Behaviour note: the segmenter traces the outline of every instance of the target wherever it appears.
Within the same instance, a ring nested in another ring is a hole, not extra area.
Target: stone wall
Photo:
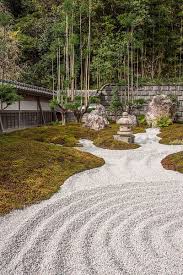
[[[134,91],[134,98],[137,99],[143,98],[147,102],[139,111],[142,115],[145,111],[149,100],[150,101],[154,96],[161,94],[170,95],[175,95],[177,98],[178,102],[177,121],[182,122],[183,122],[183,86],[176,86],[171,85],[167,86],[148,86],[140,87],[139,89]],[[107,107],[110,105],[110,102],[112,98],[112,92],[115,85],[107,85],[100,91],[101,103],[101,104]],[[119,95],[124,98],[126,91],[126,87],[120,87],[119,90]]]

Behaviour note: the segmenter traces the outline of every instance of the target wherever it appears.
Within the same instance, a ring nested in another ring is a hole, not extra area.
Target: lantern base
[[[114,136],[114,140],[123,142],[131,144],[132,143],[134,143],[135,137],[134,135],[114,135],[113,138]]]

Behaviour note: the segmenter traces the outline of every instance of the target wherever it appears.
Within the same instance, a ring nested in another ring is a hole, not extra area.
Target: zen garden
[[[171,0],[31,0],[0,0],[0,275],[183,275],[183,1]]]

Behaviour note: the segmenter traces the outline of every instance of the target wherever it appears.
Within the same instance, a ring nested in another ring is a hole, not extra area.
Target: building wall
[[[38,99],[39,98],[35,96],[25,95],[24,95],[23,99],[19,102],[17,102],[13,104],[4,110],[2,109],[6,106],[5,105],[0,103],[0,132],[5,131],[5,132],[23,128],[31,127],[49,123],[53,121],[53,114],[49,106],[49,99],[43,97],[39,97],[40,101],[40,104],[39,106]],[[40,110],[40,106],[41,105],[42,111]]]
[[[11,105],[6,108],[6,111],[19,111],[17,110],[26,111],[35,111],[39,110],[38,102],[37,97],[33,96],[27,96],[27,95],[23,97],[23,99],[19,102],[17,102]],[[40,97],[40,101],[41,105],[43,111],[51,111],[50,107],[49,106],[49,99],[43,98]],[[0,109],[2,110],[6,105],[7,104],[0,104]]]
[[[45,99],[41,98],[43,99],[40,99],[41,106],[43,111],[50,111],[51,110],[49,105],[49,101]]]
[[[38,105],[36,97],[28,96],[27,96],[23,98],[24,99],[20,101],[20,110],[25,111],[27,110],[32,111],[37,111],[38,109]]]

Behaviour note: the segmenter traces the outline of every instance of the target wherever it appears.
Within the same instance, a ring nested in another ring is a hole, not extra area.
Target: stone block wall
[[[142,115],[145,111],[148,103],[154,96],[162,94],[169,95],[173,95],[177,97],[178,103],[177,117],[177,121],[182,122],[183,122],[183,86],[175,86],[171,85],[167,86],[164,85],[160,86],[149,86],[139,87],[139,89],[134,90],[134,98],[137,99],[144,98],[147,103],[139,111]],[[112,98],[112,92],[115,85],[107,85],[100,91],[101,103],[103,105],[107,108],[110,104],[110,102]],[[123,86],[119,88],[119,96],[123,97],[124,99],[127,89],[127,88]]]

